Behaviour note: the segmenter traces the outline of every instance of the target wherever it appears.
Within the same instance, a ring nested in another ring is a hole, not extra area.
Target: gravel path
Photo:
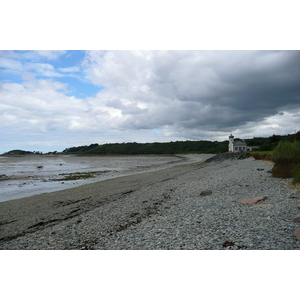
[[[179,166],[163,170],[113,179],[69,190],[31,197],[22,202],[18,200],[1,203],[0,208],[1,225],[0,249],[208,249],[218,249],[222,250],[235,249],[300,249],[300,242],[294,238],[294,230],[300,226],[292,220],[299,212],[297,205],[300,201],[300,191],[292,189],[285,184],[290,181],[272,177],[268,172],[273,167],[267,163],[249,158],[241,160],[226,160],[219,162],[201,163]],[[272,205],[264,206],[243,205],[236,202],[244,198],[250,198],[263,195],[268,198],[260,203]],[[204,196],[200,195],[203,190],[211,190],[212,194]]]

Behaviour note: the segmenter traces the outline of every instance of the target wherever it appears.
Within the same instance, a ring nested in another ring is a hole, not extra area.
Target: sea
[[[0,202],[8,201],[39,194],[57,191],[112,178],[151,171],[162,169],[177,165],[203,161],[204,156],[200,154],[189,154],[185,155],[161,155],[101,156],[58,155],[31,155],[9,156],[0,156]],[[75,180],[64,180],[70,175],[83,175],[90,174],[94,177],[88,178],[71,177]]]

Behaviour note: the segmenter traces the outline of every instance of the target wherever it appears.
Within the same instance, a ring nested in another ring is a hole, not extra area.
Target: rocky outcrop
[[[215,162],[221,162],[227,160],[238,160],[245,159],[250,157],[250,154],[247,152],[227,152],[225,153],[217,154],[217,155],[205,161],[206,163]]]

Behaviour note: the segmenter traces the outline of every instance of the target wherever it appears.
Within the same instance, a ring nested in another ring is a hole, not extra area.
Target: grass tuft
[[[76,180],[83,179],[94,178],[96,174],[105,173],[109,171],[96,171],[94,172],[83,172],[67,173],[63,173],[58,175],[63,176],[64,176],[63,178],[55,179],[55,181],[65,181]]]
[[[298,163],[294,168],[293,172],[293,176],[294,178],[292,182],[294,185],[299,184],[300,184],[300,164]]]

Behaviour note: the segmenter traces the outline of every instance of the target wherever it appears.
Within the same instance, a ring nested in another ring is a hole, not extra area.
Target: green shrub
[[[273,176],[280,178],[294,178],[294,170],[299,163],[300,165],[300,142],[298,141],[291,142],[287,141],[280,141],[277,147],[273,151],[272,155],[272,159],[275,164],[272,170]]]
[[[273,150],[272,155],[272,160],[276,163],[291,163],[296,164],[300,163],[300,143],[299,141],[291,142],[284,141],[280,141],[277,147]]]

